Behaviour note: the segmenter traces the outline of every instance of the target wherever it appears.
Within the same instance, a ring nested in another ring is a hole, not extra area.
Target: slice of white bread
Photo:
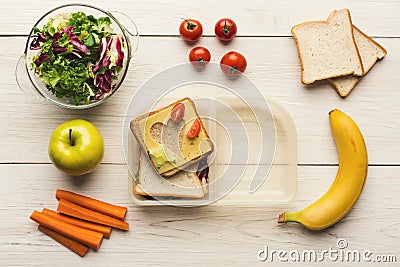
[[[387,52],[384,48],[360,30],[355,26],[353,24],[353,30],[354,36],[361,58],[364,69],[364,75],[372,68],[378,59],[381,59],[386,56]],[[346,75],[346,76],[328,79],[328,81],[336,90],[340,96],[345,97],[350,94],[352,90],[361,78],[353,75]]]
[[[322,80],[330,78],[353,74],[361,77],[364,73],[360,55],[353,36],[353,28],[349,10],[343,9],[338,11],[333,11],[329,16],[327,21],[314,21],[301,23],[293,27],[291,31],[296,43],[301,66],[301,80],[303,84],[311,84],[318,80]]]
[[[195,172],[190,172],[182,171],[174,175],[167,178],[160,175],[154,170],[148,158],[142,152],[139,159],[138,184],[134,188],[134,194],[145,196],[164,197],[198,198],[203,198],[205,193],[204,192],[202,183]]]
[[[193,154],[191,159],[178,166],[173,166],[173,168],[167,171],[161,171],[152,160],[148,154],[147,155],[155,171],[162,175],[167,177],[175,174],[184,169],[188,168],[192,165],[198,163],[202,159],[206,157],[213,152],[214,148],[213,144],[210,139],[205,127],[197,112],[194,102],[189,98],[183,98],[165,107],[140,116],[131,121],[130,126],[131,130],[142,149],[142,151],[148,151],[147,146],[140,131],[140,122],[145,121],[153,115],[157,116],[158,113],[164,110],[171,109],[178,103],[185,103],[186,109],[184,119],[185,120],[186,115],[190,109],[195,118],[199,119],[201,126],[201,132],[204,133],[203,147],[202,154],[194,158]],[[183,132],[180,130],[182,125],[168,122],[165,128],[165,130],[169,129],[168,134],[156,133],[156,135],[162,136],[168,139],[161,142],[169,149],[177,154],[179,153],[180,147],[179,140],[184,140]],[[162,131],[163,128],[154,127],[158,131]],[[155,137],[151,136],[154,140]]]
[[[357,77],[353,75],[347,75],[345,76],[328,79],[328,82],[334,87],[337,92],[341,97],[345,97],[350,94],[353,88],[354,88],[361,78],[362,77]]]

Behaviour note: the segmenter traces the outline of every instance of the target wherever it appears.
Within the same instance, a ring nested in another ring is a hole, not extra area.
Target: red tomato
[[[171,112],[171,120],[176,123],[181,122],[183,118],[185,113],[185,105],[182,103],[177,103],[173,108]]]
[[[191,19],[185,19],[180,25],[179,31],[182,38],[186,41],[195,41],[199,39],[202,35],[203,29],[201,24],[199,21]]]
[[[211,54],[210,54],[209,50],[204,47],[196,47],[192,49],[189,54],[189,61],[196,67],[200,68],[204,68],[209,62],[211,58]]]
[[[227,18],[223,18],[216,23],[215,28],[215,33],[218,39],[222,40],[223,41],[229,41],[233,39],[236,35],[237,31],[237,27],[235,22],[232,20]]]
[[[193,138],[197,137],[200,132],[201,126],[201,124],[199,120],[200,119],[196,119],[193,123],[188,132],[187,135],[188,138]]]
[[[230,52],[229,52],[223,56],[220,62],[220,67],[223,72],[228,75],[233,76],[237,76],[244,72],[245,71],[247,66],[247,62],[244,56],[238,52],[232,51]]]

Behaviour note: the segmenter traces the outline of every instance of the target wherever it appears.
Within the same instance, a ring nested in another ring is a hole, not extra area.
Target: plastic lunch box
[[[220,199],[209,203],[210,195],[219,191],[218,185],[210,184],[208,190],[208,194],[203,200],[191,200],[179,199],[164,201],[150,200],[134,194],[133,189],[136,184],[132,176],[137,172],[138,165],[139,147],[132,133],[128,133],[128,148],[127,163],[129,168],[128,183],[128,189],[129,195],[133,203],[142,206],[177,205],[178,206],[193,206],[209,204],[218,205],[260,206],[278,203],[286,203],[292,200],[296,193],[297,189],[297,142],[296,129],[292,118],[285,108],[280,104],[274,100],[269,98],[267,100],[272,112],[276,134],[276,147],[275,154],[266,179],[256,192],[249,194],[249,185],[254,174],[255,169],[257,166],[250,157],[246,171],[238,183],[230,192]],[[210,136],[216,143],[220,144],[213,163],[210,167],[210,180],[211,180],[222,173],[226,164],[224,154],[226,154],[224,150],[229,150],[229,144],[219,141],[223,138],[224,132],[206,125],[205,127],[209,127],[208,131]],[[223,100],[236,107],[237,112],[246,113],[234,102],[238,102],[233,98]],[[224,110],[216,110],[216,116],[220,121],[224,120]],[[249,126],[250,130],[255,121],[249,118],[243,122]],[[249,138],[253,143],[248,144],[251,146],[258,146],[259,139],[255,138]],[[202,110],[201,107],[197,107],[200,115],[211,111],[206,109]],[[248,135],[252,136],[251,131]]]

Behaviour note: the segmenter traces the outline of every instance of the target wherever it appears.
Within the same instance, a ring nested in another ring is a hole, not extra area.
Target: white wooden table
[[[208,1],[123,0],[117,1],[84,1],[104,9],[122,11],[134,19],[138,26],[141,36],[139,47],[123,86],[117,94],[100,106],[84,111],[67,110],[28,97],[19,90],[15,82],[14,67],[23,51],[27,34],[35,21],[46,11],[69,1],[16,0],[0,2],[0,86],[1,90],[0,165],[1,186],[0,231],[0,266],[79,266],[166,265],[180,266],[203,265],[258,265],[277,264],[281,262],[259,262],[256,253],[266,245],[271,249],[296,250],[336,248],[337,239],[346,238],[350,249],[370,250],[377,254],[395,254],[398,263],[386,263],[381,266],[399,266],[400,262],[400,88],[400,2],[388,0],[374,1],[355,0],[351,1],[288,0]],[[213,60],[217,62],[227,50],[236,50],[245,54],[248,60],[247,75],[269,96],[282,103],[293,116],[298,131],[298,192],[293,203],[259,208],[224,207],[214,206],[192,209],[167,207],[143,208],[131,204],[127,194],[127,173],[122,150],[122,121],[129,100],[143,82],[155,73],[175,64],[185,62],[190,47],[178,37],[180,17],[197,18],[204,24],[204,35],[198,44],[208,47],[212,52]],[[300,83],[299,65],[295,44],[290,34],[290,27],[302,21],[325,19],[332,9],[350,8],[354,24],[374,38],[388,50],[387,58],[377,64],[346,99],[341,99],[329,84],[321,83],[308,88]],[[359,201],[349,215],[333,227],[319,232],[311,232],[296,224],[277,225],[277,216],[281,211],[300,209],[321,196],[333,181],[337,168],[337,154],[329,127],[328,112],[333,108],[340,108],[357,121],[364,134],[368,148],[370,165],[367,182]],[[57,188],[68,189],[129,207],[127,218],[132,228],[127,232],[114,231],[111,239],[104,242],[99,252],[80,258],[38,231],[35,223],[28,219],[33,209],[56,208],[55,192]],[[104,135],[106,154],[101,166],[93,173],[82,178],[72,178],[57,171],[48,158],[47,149],[49,137],[54,128],[62,122],[74,118],[82,118],[92,121]],[[213,24],[224,15],[233,18],[238,24],[238,37],[226,47],[213,36]],[[345,267],[359,264],[345,262]],[[340,264],[327,260],[323,264]]]

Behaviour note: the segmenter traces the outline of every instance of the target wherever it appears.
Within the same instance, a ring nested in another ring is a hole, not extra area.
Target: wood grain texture
[[[337,156],[329,126],[328,111],[337,107],[352,116],[359,125],[365,137],[369,152],[369,160],[371,164],[400,164],[400,120],[400,110],[398,88],[399,82],[397,78],[400,73],[398,66],[400,59],[400,39],[377,39],[389,52],[388,56],[376,65],[360,82],[349,97],[342,100],[328,83],[320,83],[310,86],[303,86],[300,81],[300,69],[294,42],[292,38],[237,38],[234,43],[229,45],[229,49],[240,51],[246,55],[249,65],[247,74],[259,87],[266,96],[270,96],[284,105],[293,117],[298,131],[298,163],[303,164],[337,164]],[[123,163],[122,134],[123,119],[128,103],[142,83],[156,73],[175,64],[186,62],[190,47],[178,38],[168,37],[146,37],[141,40],[139,51],[134,58],[124,84],[114,96],[100,106],[87,110],[79,111],[62,109],[52,104],[32,99],[21,93],[16,84],[13,71],[13,67],[24,46],[24,38],[0,38],[0,73],[4,73],[0,85],[8,100],[1,102],[0,114],[3,119],[0,130],[0,145],[7,153],[0,154],[0,162],[49,162],[46,149],[49,137],[54,128],[63,121],[78,117],[92,121],[103,133],[107,149],[103,162],[114,163]],[[203,38],[199,44],[211,49],[214,62],[218,62],[227,49],[214,38]]]
[[[200,0],[192,4],[185,2],[173,2],[166,0],[141,0],[133,2],[127,0],[117,1],[102,1],[88,0],[83,3],[94,5],[106,10],[115,10],[123,12],[132,18],[136,23],[141,35],[178,35],[178,28],[182,18],[196,18],[202,21],[205,35],[214,35],[214,25],[220,18],[227,16],[233,19],[238,24],[238,35],[247,36],[289,36],[291,27],[296,24],[311,20],[325,20],[333,9],[349,8],[352,13],[352,18],[355,25],[368,34],[382,37],[399,36],[400,30],[400,21],[397,13],[400,8],[400,2],[391,0],[373,1],[356,0],[350,1],[341,0],[337,1],[302,0],[297,1],[285,0],[262,1],[258,0],[251,0],[244,2],[240,0],[231,0],[228,4],[223,1]],[[30,2],[23,0],[15,0],[11,6],[8,2],[0,2],[0,8],[2,15],[0,19],[0,34],[28,34],[34,23],[46,12],[55,7],[68,3],[75,3],[76,1],[55,0],[51,1],[41,0]],[[23,16],[19,15],[23,9]]]
[[[2,205],[0,223],[1,242],[0,265],[5,266],[24,265],[29,256],[29,263],[35,266],[43,265],[62,266],[66,264],[84,266],[129,265],[136,264],[182,266],[203,266],[218,263],[219,266],[245,265],[253,266],[259,263],[256,252],[268,244],[271,249],[299,250],[312,249],[319,251],[331,247],[335,248],[337,238],[345,238],[349,244],[349,249],[369,249],[375,253],[398,254],[400,219],[400,205],[398,201],[393,201],[400,193],[398,182],[400,167],[370,167],[365,188],[358,202],[350,214],[333,227],[319,232],[309,231],[296,224],[277,225],[277,216],[281,211],[300,209],[318,198],[330,186],[336,172],[336,167],[300,167],[298,192],[295,202],[283,205],[260,208],[223,207],[216,205],[199,208],[149,207],[143,208],[130,204],[127,194],[127,168],[122,165],[102,165],[92,174],[79,178],[74,178],[62,175],[51,165],[14,165],[2,164],[0,168],[2,176],[3,188],[8,188],[0,196]],[[68,251],[37,231],[35,223],[29,220],[29,215],[34,208],[40,210],[45,207],[53,209],[58,205],[54,195],[57,188],[62,188],[84,194],[128,207],[127,220],[131,226],[128,232],[114,230],[110,239],[104,241],[100,250],[96,253],[91,251],[82,259],[73,255]]]

